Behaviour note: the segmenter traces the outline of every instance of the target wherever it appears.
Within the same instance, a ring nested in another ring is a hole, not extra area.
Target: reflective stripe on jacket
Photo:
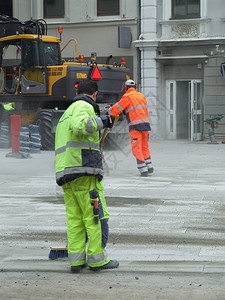
[[[76,99],[65,112],[60,119],[56,129],[55,144],[55,160],[56,182],[60,186],[81,176],[93,176],[97,177],[101,180],[103,177],[102,159],[99,144],[99,131],[104,127],[100,117],[96,115],[94,107],[89,100],[92,98],[82,95],[80,95],[81,100],[77,99],[79,96],[74,99]]]
[[[129,126],[129,130],[133,129],[139,131],[151,131],[149,119],[148,112],[147,100],[143,94],[136,91],[135,88],[130,88],[123,96],[120,101],[115,104],[110,108],[110,112],[113,116],[118,115],[125,111]]]

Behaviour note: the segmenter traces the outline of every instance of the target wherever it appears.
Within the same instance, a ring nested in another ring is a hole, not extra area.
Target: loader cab
[[[48,76],[47,67],[61,65],[62,63],[59,43],[49,40],[44,41],[37,36],[31,35],[22,35],[20,36],[13,36],[1,39],[0,40],[0,58],[1,68],[0,81],[1,89],[0,93],[5,93],[16,94],[21,93],[22,95],[39,94],[48,94]]]

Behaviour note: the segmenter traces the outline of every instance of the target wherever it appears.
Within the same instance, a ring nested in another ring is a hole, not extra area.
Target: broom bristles
[[[60,258],[68,257],[68,253],[67,248],[63,247],[51,247],[51,249],[49,255],[49,259],[54,260]]]

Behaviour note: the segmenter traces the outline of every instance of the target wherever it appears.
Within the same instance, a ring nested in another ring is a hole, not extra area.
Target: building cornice
[[[64,27],[65,28],[72,28],[77,27],[82,28],[93,26],[91,27],[104,26],[109,26],[132,25],[137,25],[137,19],[135,18],[131,18],[129,19],[116,19],[98,20],[87,20],[84,22],[69,22],[63,21],[65,22],[60,22],[60,25]],[[59,25],[59,23],[59,22],[54,21],[56,22],[47,22],[48,26],[48,28],[54,28]]]
[[[138,39],[140,40],[136,40],[131,43],[134,44],[135,47],[140,48],[158,47],[159,43],[159,40],[150,40]]]
[[[187,19],[171,20],[172,19],[168,20],[163,20],[159,21],[159,24],[164,25],[180,24],[187,23],[206,23],[211,21],[211,19],[209,18],[200,18],[198,19]]]
[[[208,56],[206,55],[189,55],[187,56],[160,56],[162,57],[158,56],[155,58],[158,60],[177,60],[182,59],[180,60],[191,59],[208,59]]]
[[[176,39],[171,39],[165,40],[160,39],[154,40],[149,40],[141,39],[133,41],[134,46],[138,48],[146,48],[162,46],[185,46],[200,45],[219,44],[217,45],[225,44],[225,36],[223,37],[212,37],[204,38]]]

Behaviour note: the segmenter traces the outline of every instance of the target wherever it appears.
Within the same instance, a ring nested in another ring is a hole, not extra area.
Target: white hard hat
[[[134,80],[130,79],[126,81],[125,84],[126,87],[136,87],[136,84]]]

